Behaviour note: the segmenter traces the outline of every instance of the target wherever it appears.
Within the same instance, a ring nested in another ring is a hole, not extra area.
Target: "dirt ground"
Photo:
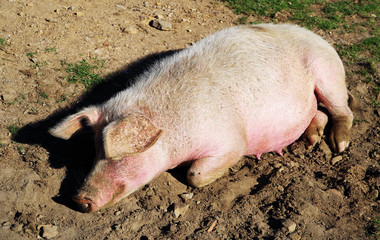
[[[94,152],[90,131],[86,131],[67,141],[57,139],[47,134],[47,129],[72,112],[91,103],[102,102],[124,87],[123,79],[139,73],[162,55],[153,54],[182,48],[216,31],[236,24],[239,17],[222,3],[213,1],[184,0],[180,3],[165,0],[155,1],[102,1],[34,0],[29,1],[3,0],[0,4],[0,37],[8,41],[0,50],[0,216],[0,239],[34,239],[38,238],[73,239],[377,239],[375,221],[380,219],[379,202],[380,178],[380,111],[372,104],[374,97],[372,86],[361,81],[361,76],[355,73],[355,64],[346,64],[348,88],[357,99],[358,108],[352,132],[352,142],[349,149],[338,155],[331,152],[325,139],[314,149],[306,150],[303,142],[299,141],[289,146],[282,157],[274,153],[263,154],[260,161],[255,157],[246,157],[230,170],[226,176],[207,186],[199,189],[188,186],[184,177],[186,170],[180,169],[167,172],[126,199],[106,209],[90,214],[80,213],[70,199],[82,182],[89,169]],[[67,83],[61,61],[74,62],[91,58],[104,59],[104,68],[98,69],[103,76],[109,76],[107,81],[86,92],[83,84]],[[323,31],[314,29],[332,44],[350,44],[370,36],[366,31],[345,33],[338,31]],[[153,18],[160,18],[172,24],[170,31],[161,31],[148,25]]]

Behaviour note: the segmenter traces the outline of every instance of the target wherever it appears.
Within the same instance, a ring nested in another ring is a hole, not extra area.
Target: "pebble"
[[[113,214],[116,216],[120,215],[121,213],[121,211],[117,211]]]
[[[40,232],[40,236],[47,239],[50,239],[54,237],[59,234],[58,230],[58,226],[48,225],[41,225],[39,226]]]
[[[340,156],[337,156],[331,159],[331,164],[334,165],[338,162],[342,160],[343,158],[343,157],[339,155]]]
[[[164,18],[163,15],[158,14],[153,17],[155,18],[161,20]]]
[[[121,25],[122,32],[127,33],[133,35],[138,33],[138,29],[135,27],[131,26],[127,27],[122,27]]]
[[[79,17],[85,16],[84,15],[84,13],[79,11],[74,14]]]
[[[195,195],[192,193],[183,193],[185,194],[181,194],[180,197],[184,200],[188,200],[193,199],[191,198]]]
[[[173,28],[172,27],[171,23],[158,19],[153,19],[155,20],[150,21],[149,25],[157,29],[164,31],[169,31]]]
[[[176,218],[177,218],[182,215],[183,216],[185,214],[189,207],[189,205],[177,206],[177,204],[174,208],[174,214]]]
[[[288,219],[283,223],[283,225],[287,230],[289,233],[293,233],[295,231],[296,227],[296,222],[295,224],[292,220]]]

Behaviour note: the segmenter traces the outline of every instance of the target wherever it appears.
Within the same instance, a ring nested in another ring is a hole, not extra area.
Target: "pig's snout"
[[[80,210],[81,211],[85,213],[89,213],[95,211],[96,209],[96,204],[90,198],[81,196],[82,195],[77,195],[72,197],[73,200],[78,206]]]

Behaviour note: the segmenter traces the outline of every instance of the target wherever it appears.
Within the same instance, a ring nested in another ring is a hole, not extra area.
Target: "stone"
[[[58,230],[58,226],[48,225],[41,225],[39,226],[40,236],[47,239],[50,239],[54,237],[59,234]]]
[[[179,196],[184,200],[188,200],[193,199],[191,198],[195,195],[192,193],[184,193]]]
[[[79,11],[74,14],[79,17],[85,16],[84,15],[84,13]]]
[[[331,159],[331,164],[334,165],[338,162],[342,160],[344,158],[341,156],[337,156]]]
[[[120,29],[121,27],[122,32],[127,33],[133,35],[138,33],[138,29],[135,27],[134,26],[124,27],[121,26]]]
[[[189,205],[185,205],[181,206],[175,205],[174,210],[174,214],[176,218],[177,218],[182,215],[183,216],[187,211],[189,207]]]
[[[293,233],[295,231],[296,227],[296,222],[295,224],[292,220],[288,219],[283,223],[283,226],[287,229],[288,233]]]
[[[172,27],[171,23],[158,19],[155,19],[151,21],[150,20],[149,25],[157,29],[164,31],[169,31],[173,28]]]

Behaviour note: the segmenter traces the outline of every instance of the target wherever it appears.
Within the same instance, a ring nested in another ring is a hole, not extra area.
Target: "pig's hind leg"
[[[350,131],[353,121],[353,115],[351,110],[348,105],[348,93],[345,82],[345,74],[343,66],[336,52],[327,54],[325,53],[329,57],[318,58],[313,61],[313,73],[316,80],[315,91],[319,100],[323,102],[331,115],[332,119],[332,126],[329,138],[332,149],[337,152],[341,152],[348,147],[350,139]],[[324,122],[320,120],[319,123]],[[322,117],[317,115],[316,117]]]

